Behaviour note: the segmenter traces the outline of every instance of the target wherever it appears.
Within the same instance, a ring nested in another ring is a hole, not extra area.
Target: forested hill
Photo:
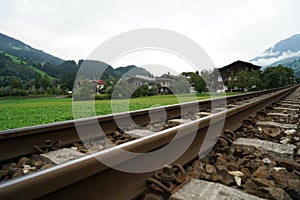
[[[124,77],[139,75],[152,76],[149,72],[141,68],[132,65],[115,69],[105,63],[99,61],[85,60],[81,60],[77,63],[74,61],[65,61],[59,58],[55,57],[40,50],[35,49],[20,41],[0,33],[0,96],[15,95],[21,95],[41,93],[55,93],[59,94],[66,93],[73,88],[75,79],[80,66],[84,63],[89,69],[83,72],[88,74],[84,77],[87,79],[101,79],[106,82],[116,82],[119,78]]]
[[[0,51],[5,52],[18,57],[25,59],[37,61],[43,63],[48,62],[54,65],[59,65],[61,64],[65,61],[61,59],[57,57],[56,57],[37,49],[33,48],[30,46],[20,41],[8,36],[1,33],[0,34]]]

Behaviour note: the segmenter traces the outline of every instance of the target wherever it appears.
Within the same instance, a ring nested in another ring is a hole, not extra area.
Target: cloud
[[[257,65],[264,66],[268,66],[276,62],[284,59],[296,57],[300,57],[300,51],[295,52],[289,51],[287,52],[282,52],[284,53],[276,52],[269,52],[262,55],[264,56],[261,56],[254,61],[252,61],[252,63]]]
[[[163,1],[157,0],[148,1],[132,0],[125,1],[95,0],[87,0],[83,2],[78,0],[34,0],[28,1],[22,0],[0,1],[0,28],[1,32],[25,42],[34,47],[64,59],[77,59],[85,58],[101,43],[113,36],[129,30],[140,28],[161,28],[173,30],[183,34],[195,41],[208,53],[217,66],[223,66],[238,59],[245,60],[256,57],[258,53],[282,39],[300,31],[300,23],[285,23],[299,17],[298,9],[300,5],[300,0],[267,0],[263,1],[259,0],[244,1],[236,0],[221,1],[217,0],[206,1],[196,0],[185,1],[181,0],[167,0]]]

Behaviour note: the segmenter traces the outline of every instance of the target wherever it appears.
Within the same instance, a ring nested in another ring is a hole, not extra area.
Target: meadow
[[[3,130],[38,125],[59,122],[73,119],[72,106],[72,98],[57,98],[53,97],[33,98],[6,97],[4,98],[0,98],[0,130]],[[134,98],[127,100],[97,100],[94,105],[93,102],[77,102],[83,105],[87,103],[92,103],[95,109],[95,113],[91,112],[88,116],[98,116],[112,113],[128,111],[160,106],[175,104],[180,102],[180,103],[211,98],[207,92],[193,97],[187,95],[183,95],[178,98],[174,95],[166,95],[146,97]],[[238,93],[229,93],[225,95],[232,95]],[[87,118],[87,115],[82,116]]]

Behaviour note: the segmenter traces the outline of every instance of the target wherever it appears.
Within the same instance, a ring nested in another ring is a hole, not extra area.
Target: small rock
[[[117,137],[121,136],[121,133],[119,131],[116,131],[113,133],[113,137]]]
[[[229,171],[228,173],[234,176],[240,177],[245,175],[244,174],[244,173],[240,171]]]
[[[23,169],[22,170],[23,174],[27,174],[28,173],[36,170],[36,168],[34,167],[29,166],[31,165],[23,165]]]
[[[242,168],[240,171],[244,174],[243,178],[248,178],[252,175],[251,174],[248,168]]]
[[[231,162],[227,164],[227,169],[231,171],[237,171],[238,169],[238,168],[237,164],[233,161],[231,161]]]
[[[268,158],[264,158],[262,161],[267,164],[272,164],[273,162]]]
[[[300,171],[300,164],[299,164],[293,160],[288,160],[277,158],[276,157],[275,161],[277,164],[277,166],[286,168],[287,170],[292,171],[292,170],[296,170]]]
[[[300,199],[300,180],[296,179],[289,179],[288,181],[287,179],[288,187],[285,189],[286,191],[292,198],[296,199]]]
[[[280,136],[280,130],[279,129],[269,128],[265,127],[264,129],[263,127],[263,133],[271,137],[273,137],[273,138],[278,136],[279,134]]]
[[[241,167],[242,166],[247,165],[247,164],[249,161],[249,159],[244,157],[245,158],[240,159],[237,161],[237,165]]]
[[[228,171],[226,170],[228,170],[225,164],[220,164],[218,163],[215,165],[218,170]]]
[[[4,177],[8,174],[9,170],[10,169],[3,169],[5,170],[0,170],[0,176],[3,177]]]
[[[260,160],[256,159],[257,160],[250,160],[248,164],[250,169],[251,169],[254,171],[256,170],[261,166],[265,164]]]
[[[291,140],[290,138],[282,138],[284,139],[280,140],[280,143],[285,144],[289,144]]]
[[[288,135],[292,135],[296,133],[296,130],[294,129],[289,129],[291,130],[287,130],[283,132]]]
[[[254,183],[253,182],[251,179],[247,179],[245,182],[244,186],[243,184],[243,188],[247,193],[254,194],[255,194],[255,193],[257,189],[257,185]]]
[[[30,159],[26,157],[22,157],[18,162],[18,166],[21,167],[22,167],[26,164],[28,164],[29,160]]]
[[[204,172],[205,173],[200,174],[200,179],[207,180],[211,180],[212,179],[212,175],[210,174],[208,174]]]
[[[212,177],[214,182],[215,181],[219,181],[224,184],[229,186],[230,185],[234,183],[235,181],[232,175],[231,175],[224,171],[217,171]]]
[[[16,163],[12,163],[9,168],[8,174],[9,173],[12,177],[19,169],[19,168]]]
[[[268,172],[267,167],[263,166],[260,166],[252,175],[252,177],[257,178],[262,178],[267,179],[269,176]]]
[[[297,150],[297,155],[300,156],[300,149]]]
[[[259,187],[275,187],[275,183],[271,180],[267,180],[263,178],[251,178],[251,179],[253,182],[254,183]]]
[[[55,165],[53,164],[48,163],[48,164],[43,165],[40,169],[42,170],[53,166]]]
[[[40,168],[43,164],[43,163],[40,159],[39,161],[35,161],[33,164],[36,168]]]
[[[193,169],[194,168],[201,166],[202,166],[202,162],[199,160],[195,160],[192,165]]]
[[[12,176],[12,178],[15,178],[23,175],[22,172],[23,171],[19,168],[17,168],[17,169]]]
[[[207,173],[211,174],[216,173],[217,170],[216,169],[213,165],[207,164],[206,163],[205,169]]]
[[[219,141],[224,147],[228,146],[228,142],[223,138],[219,138]]]
[[[274,187],[263,187],[259,189],[259,190],[263,192],[265,196],[262,196],[265,198],[275,200],[292,200],[292,199],[283,189]]]
[[[241,185],[242,179],[240,177],[236,176],[234,176],[234,179],[237,185],[237,186],[241,187]]]

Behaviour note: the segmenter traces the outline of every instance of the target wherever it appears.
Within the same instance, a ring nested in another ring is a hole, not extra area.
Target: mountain
[[[35,67],[31,66],[26,62],[24,60],[20,59],[17,57],[7,54],[0,53],[0,81],[1,79],[2,81],[1,77],[9,77],[14,76],[18,78],[23,80],[28,81],[33,78],[39,74],[37,71],[38,71]]]
[[[292,57],[294,58],[289,58],[278,61],[274,63],[273,62],[271,66],[276,66],[281,65],[289,67],[297,74],[297,77],[300,77],[300,57]]]
[[[61,59],[46,53],[40,50],[33,48],[30,46],[20,41],[10,37],[1,33],[0,34],[0,52],[5,52],[18,57],[29,60],[33,60],[42,63],[48,62],[52,64],[53,65],[59,65],[61,64],[65,61]]]
[[[100,61],[86,60],[80,60],[77,64],[74,60],[65,61],[59,58],[55,57],[40,50],[35,49],[24,43],[15,39],[0,33],[0,96],[13,96],[31,94],[42,94],[46,93],[50,94],[61,94],[73,89],[75,79],[82,64],[88,68],[80,71],[82,79],[101,79],[104,81],[110,81],[137,75],[152,76],[149,72],[142,68],[132,65],[125,67],[120,67],[116,69],[105,63]]]
[[[273,46],[264,51],[261,55],[256,57],[256,58],[249,60],[254,64],[259,65],[267,67],[268,66],[274,66],[281,65],[289,67],[293,69],[296,74],[300,77],[300,33],[286,39],[282,40],[278,42]]]
[[[128,65],[130,66],[116,68],[115,71],[117,77],[120,78],[135,77],[133,76],[139,75],[148,76],[148,77],[152,76],[152,74],[143,68],[132,65]]]
[[[115,78],[117,79],[130,77],[138,75],[149,76],[151,76],[150,72],[142,68],[132,65],[131,65],[124,67],[119,67],[115,69],[114,69],[109,65],[105,63],[100,61],[90,60],[80,60],[78,64],[79,67],[83,64],[86,70],[80,71],[81,75],[84,77],[91,79],[101,79],[105,81],[106,80],[110,78]]]

